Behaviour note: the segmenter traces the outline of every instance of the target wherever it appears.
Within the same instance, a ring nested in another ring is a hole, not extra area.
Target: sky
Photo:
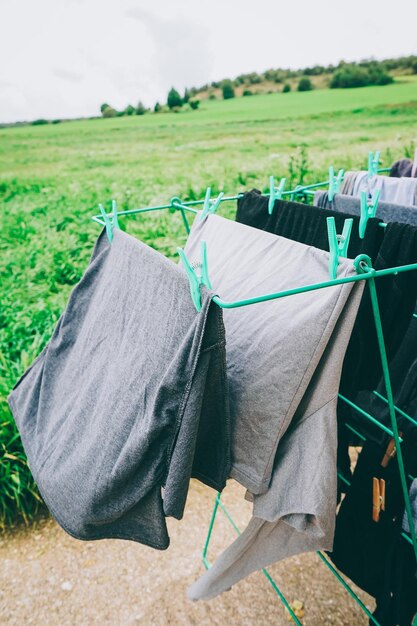
[[[374,57],[378,59],[417,53],[416,17],[417,7],[415,0],[402,0],[400,6],[386,0],[351,0],[347,3],[324,0],[293,0],[285,3],[278,0],[160,0],[153,2],[142,0],[0,0],[0,122],[23,120],[81,117],[99,114],[100,105],[105,102],[118,109],[142,100],[149,107],[157,101],[164,102],[171,85],[179,90],[243,73],[279,67],[294,68]]]

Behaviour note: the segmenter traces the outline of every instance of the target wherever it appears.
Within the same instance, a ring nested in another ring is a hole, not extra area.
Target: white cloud
[[[261,71],[271,67],[300,67],[317,63],[336,63],[342,58],[349,60],[373,56],[377,58],[415,53],[415,0],[404,0],[397,11],[388,0],[365,3],[360,0],[338,5],[328,1],[280,3],[275,0],[257,0],[251,3],[240,0],[210,0],[209,4],[188,0],[160,0],[156,3],[143,0],[20,0],[2,0],[2,35],[0,39],[0,121],[23,119],[70,117],[97,114],[101,103],[106,101],[119,108],[142,99],[149,106],[157,100],[164,101],[171,85],[179,89],[250,71]]]

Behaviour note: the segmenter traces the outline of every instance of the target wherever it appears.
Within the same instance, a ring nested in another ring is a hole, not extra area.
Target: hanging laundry
[[[408,177],[394,178],[376,174],[370,177],[367,171],[360,171],[353,174],[349,172],[345,173],[344,182],[340,188],[341,193],[358,197],[362,191],[372,194],[375,190],[380,189],[380,200],[382,201],[410,206],[417,206],[417,179]]]
[[[413,176],[412,172],[413,168],[413,161],[407,158],[403,158],[393,163],[390,170],[389,177],[409,177]]]
[[[325,250],[329,249],[327,230],[327,217],[335,217],[336,231],[341,234],[345,218],[353,218],[354,222],[349,245],[349,255],[352,259],[359,254],[366,253],[372,258],[376,257],[384,236],[384,231],[379,226],[381,219],[371,218],[368,222],[364,239],[359,238],[359,220],[355,213],[336,211],[330,211],[326,208],[322,209],[297,202],[281,200],[276,200],[272,214],[268,214],[268,197],[262,196],[259,190],[251,190],[238,199],[237,206],[236,221],[298,242]]]
[[[170,544],[164,516],[182,517],[191,474],[217,489],[224,487],[230,464],[229,412],[225,371],[225,340],[221,309],[212,302],[212,295],[206,288],[201,288],[202,310],[198,315],[190,297],[188,280],[177,266],[162,255],[120,230],[115,230],[111,245],[103,231],[97,242],[89,265],[81,281],[74,289],[49,343],[16,385],[8,400],[17,424],[34,478],[51,513],[66,531],[80,539],[120,538],[133,540],[163,550]],[[165,487],[163,501],[161,487]]]
[[[363,290],[363,281],[338,285],[330,289],[305,293],[224,312],[227,344],[227,367],[230,390],[232,430],[232,468],[230,474],[253,494],[253,518],[243,533],[189,591],[191,599],[209,598],[220,593],[251,572],[292,554],[332,545],[336,504],[336,408],[338,387],[343,358]],[[187,258],[198,257],[200,239],[207,242],[208,265],[214,289],[224,300],[235,300],[328,280],[328,253],[212,215],[201,222],[197,217],[186,245]],[[340,259],[338,277],[355,275],[351,260]]]
[[[324,191],[316,191],[314,198],[314,205],[324,209],[330,209],[334,212],[340,212],[360,216],[361,212],[360,199],[352,196],[340,194],[335,194],[331,204],[328,198],[328,193]],[[377,217],[385,223],[394,222],[404,223],[417,226],[417,208],[413,206],[404,206],[399,204],[384,202],[380,200],[377,207]]]
[[[395,406],[411,416],[417,413],[417,328],[416,307],[403,341],[393,358],[389,363],[389,370]],[[389,405],[372,391],[360,391],[354,401],[364,410],[386,426],[390,426]],[[382,442],[385,436],[384,431],[367,420],[363,420],[361,427],[362,434],[376,442]],[[386,399],[385,382],[381,379],[376,388],[376,392]],[[402,415],[398,413],[397,420],[400,430],[405,419]]]
[[[386,455],[390,441],[387,437],[382,445],[368,441],[364,446],[358,460],[350,487],[341,505],[337,518],[333,551],[330,555],[336,566],[356,584],[378,600],[375,616],[385,626],[410,626],[414,614],[417,610],[417,580],[414,575],[416,565],[413,548],[401,535],[401,524],[404,506],[404,499],[397,460],[393,454]],[[417,442],[417,428],[409,425],[402,433],[403,440],[402,449],[404,461],[409,472],[417,471],[417,458],[415,454]],[[384,500],[379,503],[374,497],[374,480],[384,481]],[[379,508],[376,522],[373,513],[375,507]]]

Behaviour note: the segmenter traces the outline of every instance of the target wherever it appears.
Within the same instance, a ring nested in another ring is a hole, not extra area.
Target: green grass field
[[[369,150],[381,149],[384,166],[411,152],[417,139],[417,78],[407,77],[393,85],[352,90],[319,90],[311,92],[254,96],[226,101],[206,101],[198,111],[72,122],[54,125],[17,127],[0,130],[0,176],[1,218],[0,245],[0,527],[20,519],[29,520],[35,513],[39,502],[6,401],[6,396],[17,379],[48,340],[72,286],[78,281],[88,261],[99,228],[90,219],[100,201],[108,205],[113,197],[121,209],[164,203],[176,194],[185,200],[203,197],[206,186],[232,193],[255,187],[267,189],[269,175],[287,176],[290,186],[299,183],[301,173],[304,184],[325,178],[328,167],[364,168]],[[166,254],[173,255],[177,244],[185,240],[179,215],[153,213],[124,219],[123,224],[128,230]],[[233,215],[234,206],[225,207],[221,211]],[[302,164],[300,146],[307,157]]]

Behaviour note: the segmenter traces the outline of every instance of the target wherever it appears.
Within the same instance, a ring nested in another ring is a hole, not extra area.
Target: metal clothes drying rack
[[[406,472],[401,447],[402,439],[399,433],[396,414],[409,421],[417,427],[417,421],[400,409],[395,406],[393,396],[375,281],[379,277],[417,270],[417,263],[380,270],[372,268],[369,257],[361,255],[353,261],[357,275],[341,279],[336,278],[324,282],[298,287],[288,290],[233,302],[227,302],[216,296],[213,299],[219,307],[230,309],[241,307],[301,293],[330,287],[339,284],[364,280],[368,282],[386,392],[386,398],[376,391],[372,392],[389,406],[390,429],[343,395],[339,394],[340,399],[364,417],[393,438],[395,446],[405,510],[410,530],[409,534],[402,531],[402,538],[412,546],[417,563],[417,541],[407,481],[415,478]],[[180,211],[187,235],[190,231],[187,213],[196,214],[200,212],[194,207],[203,205],[203,211],[214,212],[222,202],[238,200],[243,194],[225,197],[222,193],[215,201],[211,200],[209,189],[204,200],[185,202],[174,196],[168,204],[121,211],[117,211],[116,202],[112,206],[112,218],[106,213],[101,205],[101,215],[94,215],[92,219],[106,228],[108,237],[112,240],[112,229],[118,227],[118,217],[168,209]],[[272,180],[268,196],[274,193],[274,199],[288,196],[292,199],[299,196],[307,196],[319,188],[328,186],[335,194],[343,177],[343,170],[335,177],[331,167],[328,180],[310,185],[297,187],[284,192],[282,181],[277,191]],[[207,556],[208,550],[217,513],[220,509],[239,535],[240,531],[221,499],[221,494],[217,493],[202,554],[203,563],[207,569],[210,565]],[[318,551],[317,555],[376,626],[380,624],[345,579],[341,576],[322,551]],[[286,608],[293,621],[300,626],[303,626],[290,604],[267,570],[263,569],[263,573]],[[370,175],[390,169],[378,169],[379,153],[369,153],[368,166]],[[365,437],[349,424],[345,425],[364,442]],[[351,483],[339,472],[338,476],[348,487]],[[417,626],[417,616],[413,622],[413,626]]]

